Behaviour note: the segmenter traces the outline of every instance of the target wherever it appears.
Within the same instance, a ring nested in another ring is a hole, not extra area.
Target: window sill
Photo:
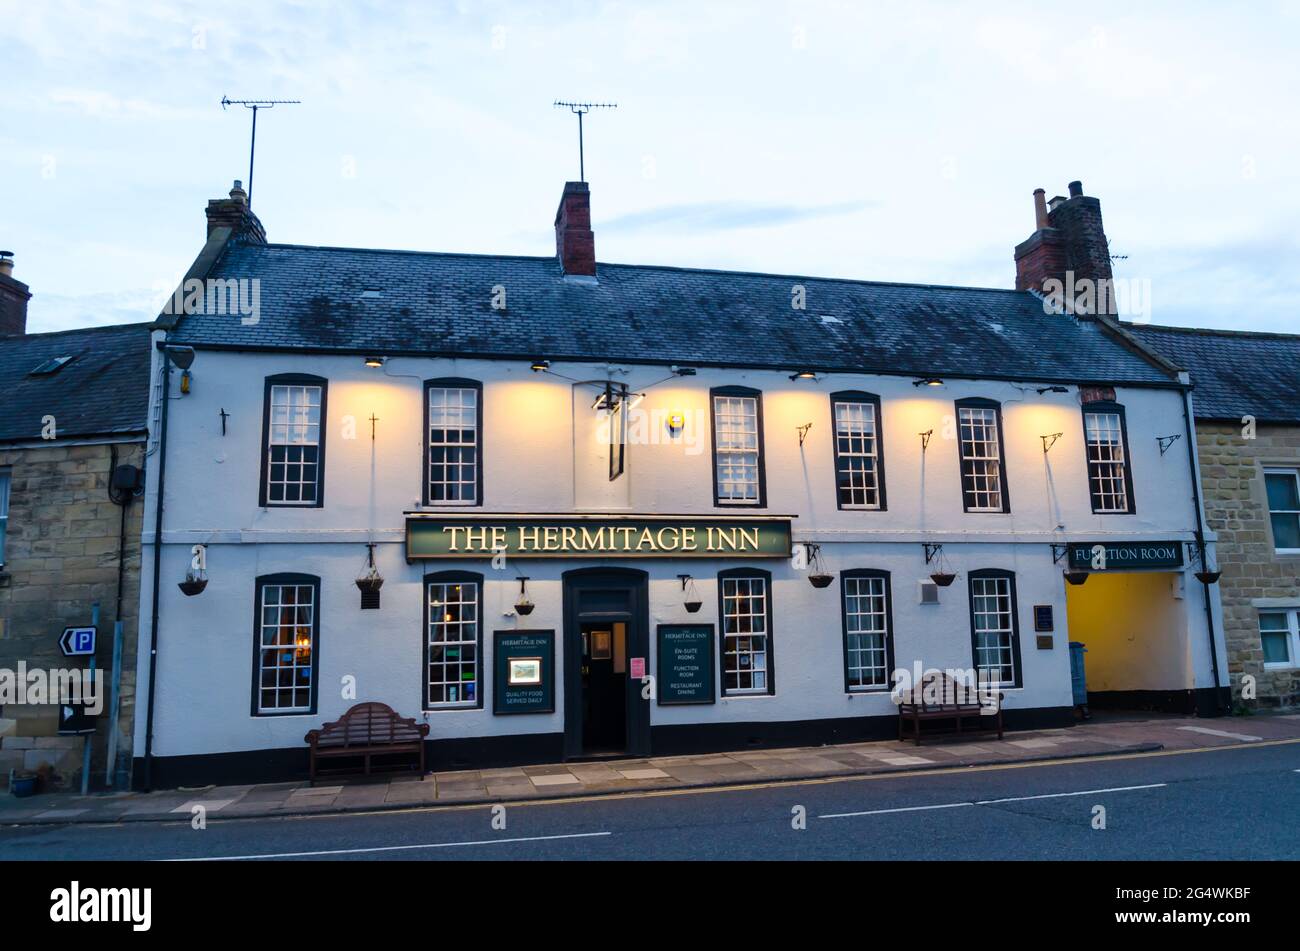
[[[773,693],[761,692],[740,692],[731,694],[723,693],[719,696],[722,701],[734,700],[763,699],[773,699],[777,696]]]
[[[1263,664],[1263,669],[1267,672],[1276,672],[1295,671],[1300,670],[1300,664],[1290,662],[1285,663],[1275,663],[1271,664],[1267,663]]]
[[[423,709],[423,713],[433,713],[456,712],[472,711],[483,710],[482,706],[476,703],[466,703],[464,704],[451,704],[427,706]]]

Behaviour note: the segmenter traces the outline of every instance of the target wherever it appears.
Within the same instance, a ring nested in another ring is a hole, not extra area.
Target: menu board
[[[527,631],[494,631],[493,652],[494,672],[493,713],[498,715],[550,713],[555,711],[555,637],[553,629]]]
[[[715,641],[713,625],[668,624],[657,627],[657,662],[656,667],[657,697],[659,705],[690,704],[711,704],[715,702]]]

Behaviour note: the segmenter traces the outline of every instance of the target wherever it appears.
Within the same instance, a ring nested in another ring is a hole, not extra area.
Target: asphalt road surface
[[[635,860],[876,859],[1231,860],[1300,859],[1300,744],[1245,746],[1213,751],[844,780],[504,806],[505,828],[494,828],[492,806],[450,807],[398,812],[258,820],[211,820],[204,830],[193,830],[187,822],[0,829],[0,861],[35,859],[227,860],[272,859],[405,860]]]

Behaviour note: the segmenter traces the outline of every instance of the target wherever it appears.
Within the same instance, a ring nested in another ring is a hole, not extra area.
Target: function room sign
[[[1081,542],[1068,544],[1070,568],[1085,571],[1117,571],[1179,568],[1183,566],[1183,543],[1178,541],[1139,541],[1103,543]]]
[[[500,554],[512,558],[785,558],[791,555],[791,516],[696,517],[686,516],[617,516],[481,515],[465,516],[408,512],[406,523],[407,558],[409,562],[431,559],[488,559]]]
[[[657,627],[657,671],[658,701],[661,705],[684,704],[711,704],[715,702],[714,625],[663,624]]]

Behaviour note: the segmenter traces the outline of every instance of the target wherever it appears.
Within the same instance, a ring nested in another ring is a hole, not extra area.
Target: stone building
[[[1210,526],[1217,534],[1222,606],[1234,701],[1250,706],[1295,706],[1300,704],[1300,336],[1153,326],[1127,327],[1144,344],[1190,372],[1195,389],[1195,416],[1205,507]]]
[[[149,326],[131,325],[26,335],[27,288],[12,278],[12,261],[6,257],[0,264],[0,387],[4,408],[0,416],[0,689],[0,785],[7,786],[11,770],[41,771],[55,784],[80,782],[84,738],[58,735],[59,711],[48,674],[87,666],[87,657],[64,657],[58,643],[65,628],[90,626],[95,603],[99,605],[95,664],[105,691],[92,742],[92,788],[107,784],[114,625],[123,622],[114,783],[123,785],[132,747],[142,505],[135,504],[143,483],[126,484],[133,471],[141,478],[145,462],[149,368]],[[120,486],[109,491],[114,471]]]

